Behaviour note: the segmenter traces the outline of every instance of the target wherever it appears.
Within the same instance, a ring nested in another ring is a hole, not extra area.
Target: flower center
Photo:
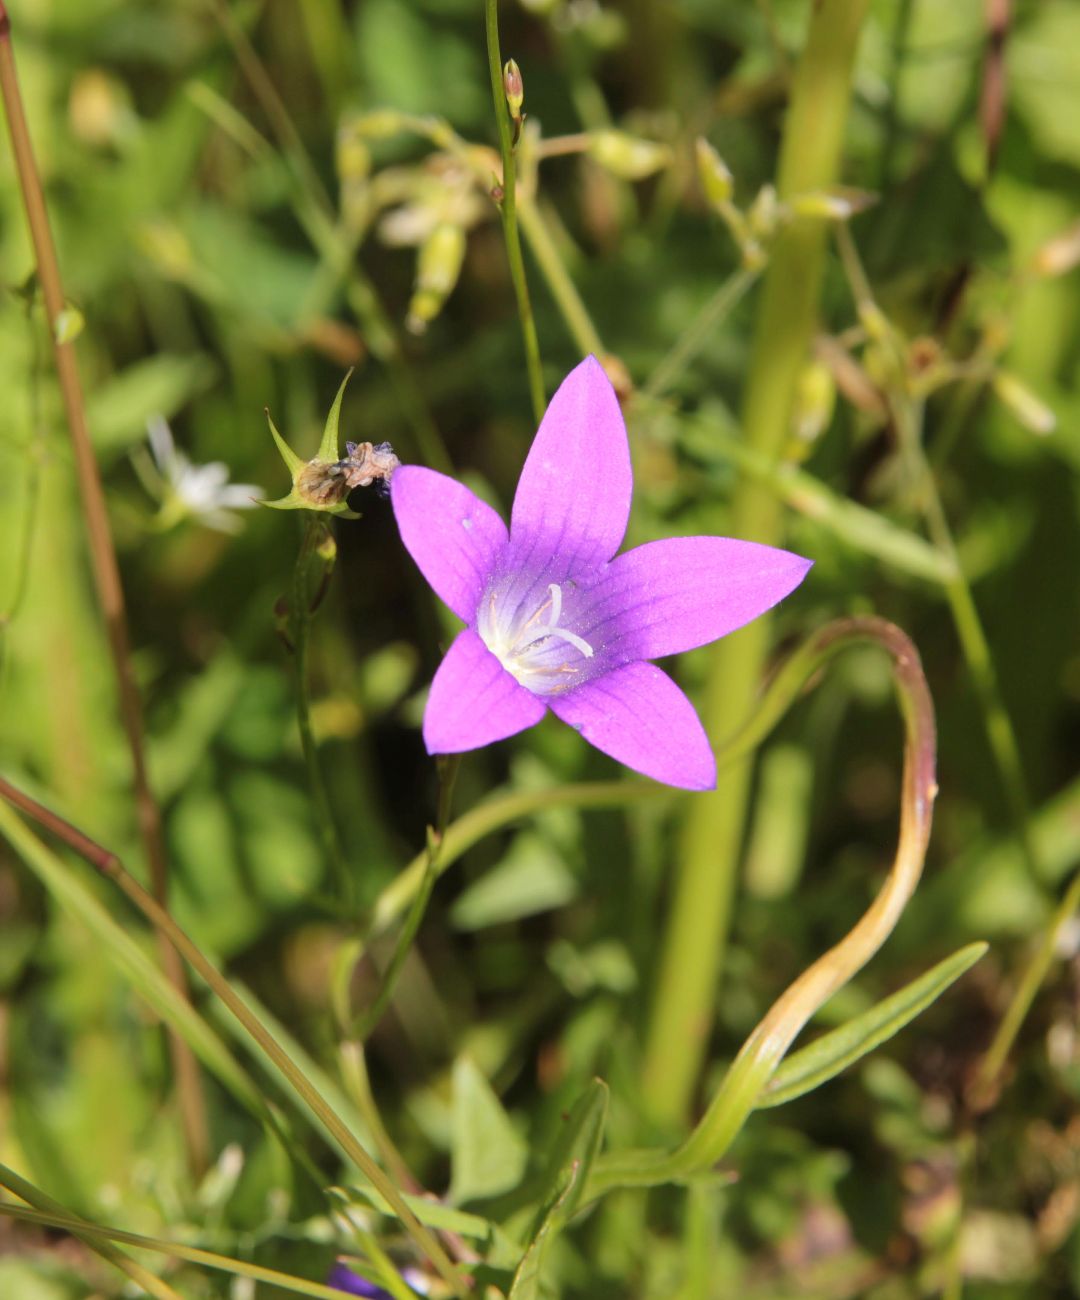
[[[517,681],[535,694],[557,694],[577,684],[586,660],[593,658],[595,650],[584,638],[559,623],[563,615],[563,592],[560,584],[552,583],[547,586],[547,596],[538,606],[533,599],[519,600],[505,584],[495,584],[481,601],[477,619],[477,629],[486,646]]]

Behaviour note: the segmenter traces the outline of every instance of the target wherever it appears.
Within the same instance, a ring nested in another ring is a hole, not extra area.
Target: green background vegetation
[[[867,334],[831,233],[819,315],[836,407],[804,398],[784,457],[810,479],[765,477],[783,504],[784,543],[817,561],[809,580],[772,621],[774,646],[789,648],[834,616],[876,612],[904,627],[920,649],[938,711],[941,793],[924,882],[880,958],[826,1007],[817,1026],[840,1025],[973,939],[991,952],[902,1036],[816,1093],[753,1117],[713,1182],[610,1197],[560,1236],[545,1258],[543,1292],[571,1296],[1050,1296],[1080,1290],[1080,965],[1075,924],[1062,926],[1044,984],[989,1098],[972,1104],[972,1078],[1080,860],[1080,387],[1080,10],[1072,0],[1015,0],[997,63],[983,0],[871,0],[861,36],[838,180],[879,197],[848,224],[888,334]],[[262,413],[309,455],[346,367],[342,437],[392,442],[401,457],[449,467],[505,507],[534,429],[522,341],[496,208],[413,132],[365,133],[363,115],[384,108],[444,118],[465,141],[495,146],[481,0],[254,0],[11,0],[14,45],[69,300],[84,322],[76,344],[129,606],[153,785],[165,813],[174,914],[339,1090],[349,1114],[365,1108],[338,1005],[368,1006],[393,949],[392,934],[362,951],[328,865],[300,750],[290,657],[275,630],[274,603],[292,587],[298,516],[254,509],[226,536],[155,497],[146,421],[165,415],[183,452],[280,497],[289,487]],[[555,807],[482,840],[440,882],[367,1058],[381,1119],[422,1184],[504,1224],[518,1177],[541,1164],[564,1115],[598,1074],[612,1087],[607,1140],[618,1147],[679,1139],[774,996],[859,916],[894,851],[901,745],[886,662],[869,650],[838,658],[760,752],[708,1060],[690,1103],[649,1107],[640,1080],[666,907],[689,800],[644,801],[606,812]],[[787,95],[812,6],[802,0],[625,0],[500,6],[502,48],[525,77],[524,186],[537,140],[618,128],[666,147],[636,180],[624,156],[546,158],[532,207],[606,350],[644,390],[741,257],[701,190],[693,140],[704,135],[729,165],[743,210],[775,175]],[[93,898],[156,960],[146,928],[85,865],[64,854],[52,883],[0,844],[0,1157],[75,1214],[322,1279],[336,1249],[368,1250],[329,1221],[325,1202],[220,1077],[206,1084],[215,1169],[198,1183],[189,1174],[164,1035],[110,939],[87,923]],[[143,870],[126,745],[89,571],[78,493],[14,168],[5,145],[0,170],[0,772]],[[334,521],[338,566],[310,633],[311,717],[360,914],[424,846],[437,786],[418,734],[425,689],[451,627],[399,544],[388,501],[361,490],[356,521]],[[731,502],[754,469],[740,454],[740,412],[761,293],[751,287],[655,398],[627,401],[637,487],[629,541],[731,529]],[[551,719],[533,732],[465,759],[454,798],[461,813],[499,785],[520,792],[619,772]],[[27,1300],[119,1295],[125,1280],[71,1239],[0,1221],[0,1294]],[[425,332],[406,329],[418,257],[413,237],[433,213],[466,233],[460,278]],[[525,244],[547,394],[581,355],[582,332]],[[932,524],[930,498],[939,498],[993,659],[974,667]],[[271,1078],[255,1075],[327,1185],[349,1177]],[[927,397],[914,473],[891,403],[939,365],[949,374]],[[220,1273],[171,1264],[167,1275],[183,1297],[238,1296]],[[699,701],[713,661],[695,651],[675,671]],[[411,1257],[391,1218],[364,1220],[399,1261]],[[195,1003],[224,1034],[225,1018],[199,983]]]

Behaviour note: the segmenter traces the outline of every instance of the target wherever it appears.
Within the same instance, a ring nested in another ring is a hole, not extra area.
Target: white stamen
[[[562,592],[561,587],[557,584],[553,583],[549,585],[549,591],[551,595],[551,612],[548,620],[549,626],[555,626],[558,622],[561,614],[562,606]]]
[[[560,642],[576,651],[584,659],[593,659],[595,650],[581,635],[558,625],[563,611],[563,595],[561,584],[549,583],[548,598],[534,608],[515,606],[508,609],[503,602],[504,590],[494,587],[481,608],[478,629],[485,643],[505,667],[521,684],[541,695],[568,690],[573,678],[581,672],[581,661],[573,659],[559,661],[552,642]]]

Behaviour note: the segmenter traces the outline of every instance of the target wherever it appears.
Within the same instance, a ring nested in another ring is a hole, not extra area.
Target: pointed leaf
[[[270,430],[280,453],[294,482],[305,463],[290,447],[277,429],[267,408],[266,415]]]
[[[547,1247],[573,1214],[601,1145],[607,1113],[609,1090],[602,1080],[594,1079],[572,1108],[554,1144],[542,1184],[543,1190],[528,1244],[515,1272],[508,1300],[537,1300],[540,1294],[541,1270]]]
[[[339,428],[340,412],[345,388],[353,372],[351,367],[346,374],[339,388],[334,402],[328,415],[319,449],[317,455],[320,460],[327,462],[337,461],[339,457]]]
[[[456,1204],[479,1198],[497,1195],[516,1186],[524,1173],[528,1157],[527,1147],[488,1082],[470,1058],[463,1056],[456,1061],[453,1072],[453,1130],[451,1144],[452,1174],[449,1199]]]
[[[560,1204],[559,1223],[565,1223],[576,1207],[583,1187],[601,1146],[607,1117],[609,1090],[605,1082],[596,1077],[574,1104],[553,1146],[546,1172],[546,1190],[541,1203],[540,1218],[549,1216],[556,1202]],[[573,1195],[566,1196],[571,1171],[577,1171],[573,1184]]]
[[[777,1106],[801,1096],[826,1082],[894,1035],[940,996],[987,952],[987,943],[978,942],[966,946],[891,996],[843,1026],[826,1034],[788,1058],[777,1071],[756,1104],[759,1109]]]
[[[566,1203],[583,1186],[583,1175],[580,1165],[576,1162],[569,1167],[562,1170],[561,1189],[546,1214],[542,1218],[515,1272],[507,1300],[539,1300],[542,1262],[547,1246],[567,1217]]]

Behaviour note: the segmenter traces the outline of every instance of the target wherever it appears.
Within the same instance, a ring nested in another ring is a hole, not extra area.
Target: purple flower
[[[434,470],[408,465],[395,471],[390,494],[403,542],[437,595],[468,625],[455,639],[434,677],[422,727],[429,754],[463,752],[511,736],[538,722],[549,709],[601,751],[647,776],[674,786],[699,790],[715,787],[716,765],[707,736],[689,700],[666,673],[647,661],[707,644],[759,616],[794,589],[811,566],[803,557],[764,545],[716,537],[686,537],[652,542],[615,557],[628,522],[633,477],[625,426],[614,390],[597,360],[589,356],[564,380],[545,413],[517,485],[509,532],[499,515],[466,487]]]

